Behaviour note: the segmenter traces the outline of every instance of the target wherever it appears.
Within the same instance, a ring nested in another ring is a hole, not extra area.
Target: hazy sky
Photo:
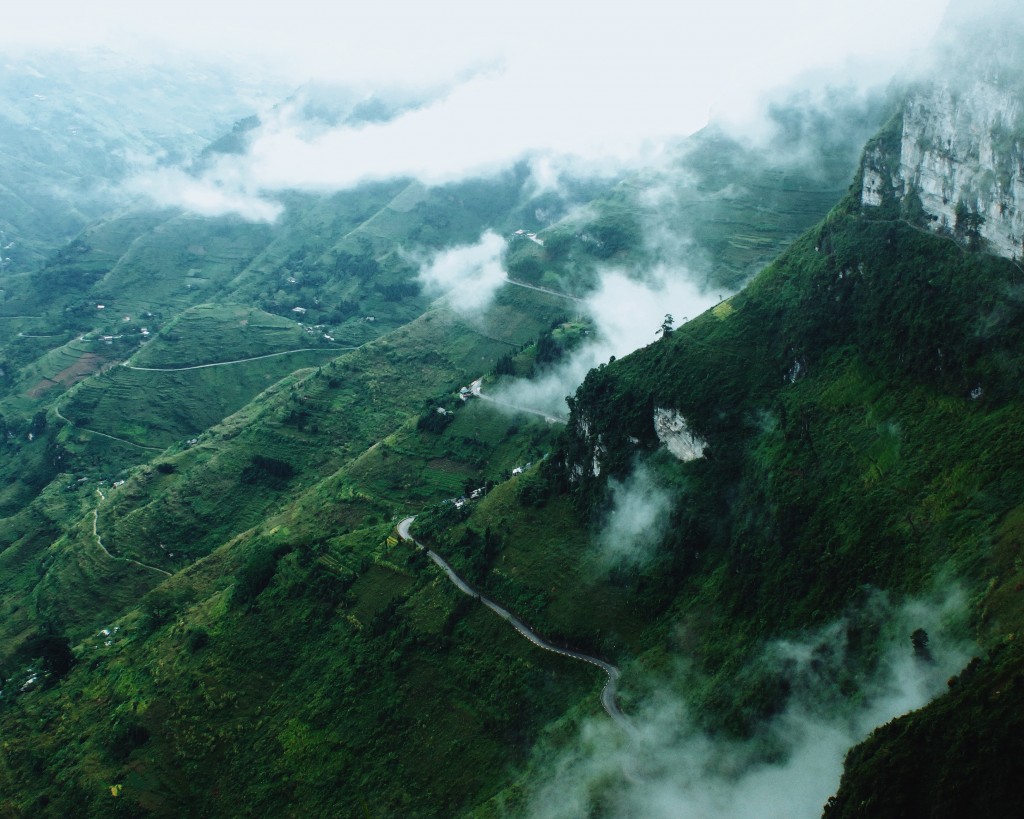
[[[700,118],[719,96],[734,97],[737,85],[760,88],[786,80],[801,71],[840,67],[848,56],[885,62],[928,41],[946,3],[923,0],[776,0],[770,4],[753,0],[679,0],[529,1],[503,4],[446,0],[427,3],[397,0],[351,3],[287,0],[178,0],[166,3],[140,3],[135,0],[36,0],[4,9],[4,44],[39,43],[134,47],[147,54],[156,41],[200,50],[207,54],[247,55],[291,71],[297,79],[312,75],[343,81],[428,83],[449,78],[468,67],[501,66],[538,92],[553,84],[565,95],[562,104],[637,101],[637,109],[654,101],[680,100]]]
[[[97,43],[150,56],[161,53],[160,44],[203,53],[204,58],[229,57],[285,73],[297,84],[310,78],[367,87],[444,89],[433,104],[385,126],[311,134],[285,112],[260,135],[249,158],[211,170],[205,187],[163,173],[139,186],[157,199],[210,213],[234,210],[264,219],[274,215],[273,192],[285,188],[337,190],[367,179],[403,174],[434,182],[484,173],[533,153],[555,158],[579,157],[593,168],[656,155],[663,139],[693,132],[714,115],[743,119],[766,91],[783,84],[883,80],[901,60],[930,41],[946,3],[923,0],[775,0],[701,0],[530,1],[504,4],[443,0],[427,3],[392,0],[342,4],[308,0],[228,2],[185,0],[162,4],[101,0],[86,3],[37,0],[3,11],[4,50],[31,44],[87,46]]]

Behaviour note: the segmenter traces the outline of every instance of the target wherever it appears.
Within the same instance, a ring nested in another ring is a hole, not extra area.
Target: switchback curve
[[[440,555],[414,539],[408,530],[416,516],[409,516],[398,523],[397,531],[401,539],[412,543],[427,554],[433,562],[441,568],[455,586],[465,594],[479,600],[484,605],[507,622],[518,632],[536,646],[547,651],[594,665],[606,673],[607,680],[601,694],[601,705],[615,723],[628,732],[632,730],[632,724],[619,708],[616,699],[616,688],[620,673],[617,667],[598,658],[578,652],[558,647],[550,643],[535,632],[508,610],[477,591],[464,581]]]

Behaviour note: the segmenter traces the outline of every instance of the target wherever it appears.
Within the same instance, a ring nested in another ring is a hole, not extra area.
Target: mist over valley
[[[15,816],[717,817],[1010,817],[1019,813],[1024,521],[1024,310],[1020,267],[1024,252],[1024,30],[1007,0],[834,4],[553,4],[325,7],[314,2],[145,6],[105,0],[82,9],[47,0],[6,11],[0,114],[0,815]]]

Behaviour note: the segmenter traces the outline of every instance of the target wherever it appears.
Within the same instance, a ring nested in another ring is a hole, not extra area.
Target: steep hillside
[[[1020,386],[1023,320],[1019,270],[1012,263],[962,249],[949,238],[931,237],[897,219],[884,221],[852,197],[734,298],[635,354],[592,372],[571,402],[571,417],[561,448],[541,468],[548,493],[568,493],[585,517],[604,529],[619,488],[645,469],[671,500],[669,532],[654,550],[631,557],[627,551],[605,571],[651,623],[637,670],[662,667],[680,652],[701,669],[703,683],[683,682],[680,694],[695,705],[709,729],[754,735],[765,718],[783,712],[794,693],[785,673],[745,670],[747,659],[770,639],[826,624],[857,609],[866,588],[882,589],[898,598],[928,594],[936,585],[963,584],[974,604],[960,613],[985,651],[1018,634],[1022,621],[1019,524],[1024,404]],[[1011,796],[1004,788],[965,790],[957,785],[961,772],[989,764],[993,782],[1014,766],[1020,709],[1009,700],[983,717],[1000,723],[983,747],[955,739],[965,730],[978,731],[978,699],[1003,696],[1021,671],[1018,652],[1007,650],[960,679],[948,697],[878,735],[869,748],[852,755],[840,802],[843,816],[879,815],[874,771],[883,765],[891,815],[973,815],[997,807],[992,815],[1007,815]],[[850,633],[868,654],[847,659],[848,695],[873,674],[872,639]],[[536,590],[538,612],[556,608],[559,592]],[[508,584],[518,572],[505,564],[483,584]],[[681,645],[670,637],[688,624],[700,624]],[[568,632],[577,642],[588,637],[579,629]],[[919,813],[899,812],[910,800]]]
[[[130,199],[117,186],[130,174],[139,170],[144,157],[156,157],[163,162],[181,161],[204,147],[239,117],[248,115],[263,95],[274,92],[274,83],[207,65],[195,65],[189,73],[132,60],[104,49],[83,49],[76,53],[38,53],[25,60],[7,52],[0,87],[3,110],[0,114],[0,237],[4,246],[0,266],[0,291],[8,274],[26,272],[94,220],[124,206]],[[128,74],[134,82],[123,82]]]
[[[4,294],[0,515],[0,812],[21,815],[520,815],[532,811],[567,753],[590,752],[611,729],[635,762],[572,778],[578,801],[548,805],[556,815],[653,815],[645,784],[674,775],[644,737],[698,730],[740,747],[750,768],[780,761],[789,751],[763,726],[806,697],[849,717],[887,664],[883,644],[900,628],[901,658],[940,674],[966,640],[988,649],[1020,628],[1019,529],[1024,420],[1021,272],[1011,261],[978,252],[981,244],[923,230],[906,194],[865,202],[862,182],[898,131],[890,126],[872,146],[852,192],[830,211],[851,175],[851,131],[777,111],[786,162],[709,130],[684,147],[673,170],[533,197],[525,166],[490,179],[432,188],[402,179],[326,196],[288,195],[286,212],[275,225],[136,211],[96,223]],[[614,265],[641,279],[652,268],[730,289],[797,238],[741,291],[676,330],[667,316],[656,343],[594,369],[569,402],[569,422],[487,401],[493,381],[539,373],[594,331],[582,299]],[[420,274],[437,251],[476,244],[488,229],[509,241],[503,264],[522,287],[501,284],[488,305],[459,312],[456,291],[437,301]],[[458,588],[426,553],[397,537],[395,523],[415,513],[415,536],[447,557],[464,580],[502,603],[554,644],[616,663],[627,732],[601,710],[602,671],[527,641]],[[922,744],[970,711],[959,705],[1018,667],[1011,650],[935,704],[941,716],[913,727]],[[761,663],[770,641],[818,634],[805,662]],[[901,603],[955,585],[946,621]],[[812,155],[795,150],[817,130],[831,135]],[[483,397],[466,386],[486,376]]]
[[[766,129],[772,135],[758,145],[713,124],[676,146],[667,169],[633,174],[590,202],[587,208],[571,212],[533,237],[517,235],[509,247],[508,266],[511,277],[579,293],[591,288],[596,268],[613,263],[637,270],[661,266],[689,268],[709,290],[731,291],[738,288],[823,215],[845,194],[865,141],[875,134],[893,105],[879,94],[857,105],[837,95],[819,109],[796,97],[772,107]]]

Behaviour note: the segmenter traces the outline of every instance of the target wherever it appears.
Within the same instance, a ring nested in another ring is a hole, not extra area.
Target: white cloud
[[[568,358],[549,371],[529,381],[518,381],[495,393],[495,398],[517,406],[530,408],[554,416],[564,416],[566,412],[565,396],[574,392],[590,369],[615,357],[621,357],[656,340],[656,334],[666,314],[672,314],[677,325],[701,313],[717,301],[717,296],[701,292],[687,270],[661,266],[652,271],[642,280],[631,278],[621,271],[611,270],[602,275],[599,286],[583,303],[582,311],[589,315],[594,325],[593,340],[576,349]]]
[[[179,0],[172,4],[137,3],[130,0],[98,0],[84,5],[58,0],[38,0],[30,4],[14,4],[4,10],[5,50],[20,43],[77,46],[97,43],[153,53],[155,42],[211,54],[243,56],[288,70],[295,78],[321,77],[349,83],[388,82],[414,85],[451,77],[468,67],[506,62],[541,91],[545,84],[559,86],[570,105],[578,99],[620,99],[622,90],[632,88],[636,106],[623,112],[624,116],[643,108],[650,88],[672,94],[662,100],[668,108],[696,94],[712,105],[738,84],[776,83],[810,66],[841,65],[848,55],[883,61],[927,41],[942,15],[942,6],[920,0],[838,0],[825,9],[812,0],[781,0],[772,4],[755,4],[745,0],[664,3],[659,0],[614,0],[597,4],[565,0],[486,4],[447,0],[420,5],[401,0],[354,4],[327,4],[319,0],[272,0],[244,4],[231,0]]]
[[[605,717],[585,721],[577,737],[555,756],[540,756],[536,769],[543,783],[535,790],[530,813],[533,819],[564,819],[596,813],[607,818],[643,816],[647,819],[818,819],[829,796],[836,792],[847,750],[868,735],[873,728],[922,705],[945,690],[945,680],[965,664],[972,650],[953,636],[966,611],[965,597],[956,589],[940,599],[892,607],[882,594],[869,602],[871,623],[882,628],[881,659],[873,679],[862,681],[854,697],[836,687],[853,654],[846,640],[847,622],[841,621],[803,638],[770,645],[758,663],[784,672],[795,693],[784,713],[763,726],[753,739],[745,742],[710,736],[696,727],[671,680],[643,679],[649,693],[637,698],[631,718],[635,727],[628,735]],[[931,635],[932,660],[914,657],[909,634],[921,626]],[[679,675],[692,680],[690,672],[680,665]],[[628,669],[622,681],[630,683]]]
[[[611,504],[603,523],[598,539],[601,560],[608,565],[620,563],[630,566],[646,562],[651,556],[667,529],[672,505],[672,498],[668,491],[659,485],[653,472],[645,465],[639,464],[624,481],[610,479]]]
[[[468,316],[479,316],[491,302],[496,292],[505,282],[506,276],[501,264],[501,258],[506,246],[506,240],[488,230],[475,245],[457,247],[442,252],[422,264],[418,275],[428,293],[446,294],[448,302],[456,311]]]
[[[264,125],[247,157],[226,159],[209,171],[206,182],[223,191],[225,206],[236,207],[238,198],[265,200],[282,189],[337,190],[370,179],[407,175],[432,183],[488,173],[526,156],[535,158],[535,166],[605,169],[658,157],[663,141],[691,133],[706,122],[711,111],[733,119],[751,116],[766,91],[801,77],[872,72],[874,80],[929,40],[942,11],[924,0],[843,0],[824,8],[811,0],[756,4],[741,0],[707,3],[640,0],[593,3],[528,1],[499,5],[450,0],[418,5],[398,0],[330,5],[310,0],[248,4],[183,0],[172,7],[107,0],[78,6],[41,0],[5,11],[5,50],[31,43],[78,45],[99,42],[157,55],[166,52],[158,43],[278,68],[299,82],[312,78],[353,88],[451,88],[449,95],[390,122],[309,134],[293,111]],[[184,205],[196,198],[196,190],[185,184],[179,198]],[[174,187],[158,187],[165,203],[173,202]],[[206,193],[205,206],[217,200]]]
[[[128,193],[145,196],[157,204],[173,207],[180,207],[199,215],[211,216],[233,214],[253,222],[274,222],[283,210],[281,205],[246,191],[244,186],[233,186],[191,176],[178,169],[166,168],[147,172],[131,179],[125,186]]]

